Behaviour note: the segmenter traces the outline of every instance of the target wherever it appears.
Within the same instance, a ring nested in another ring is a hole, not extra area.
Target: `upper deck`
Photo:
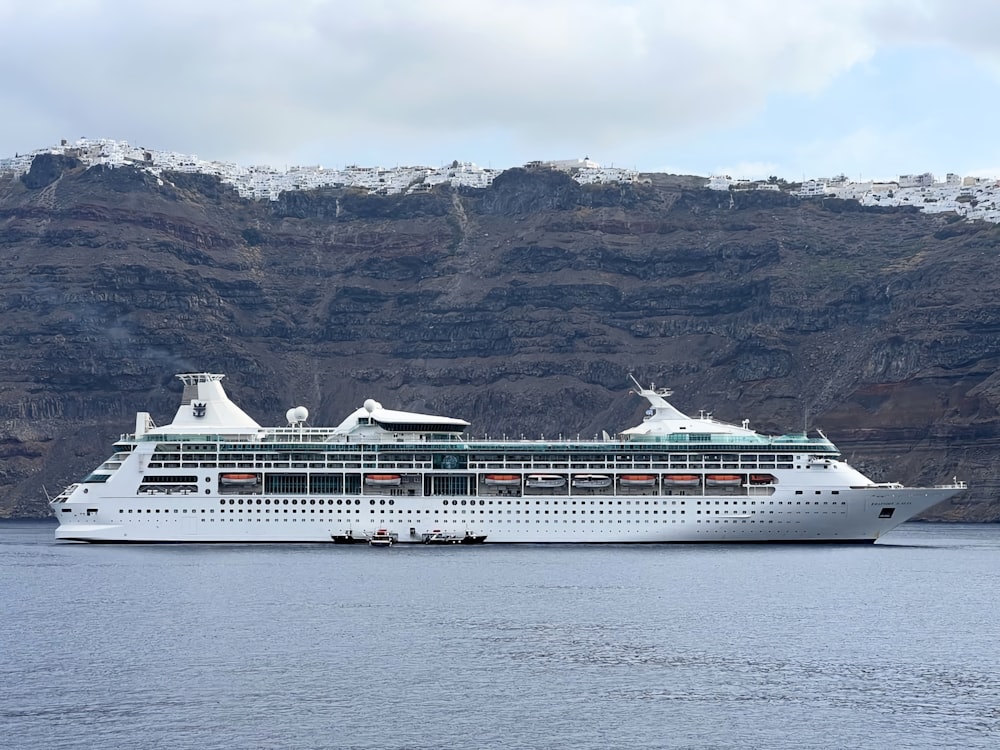
[[[635,380],[636,392],[650,403],[642,423],[611,437],[588,439],[474,439],[464,435],[469,422],[449,417],[386,409],[378,402],[370,398],[335,427],[307,427],[308,411],[303,407],[288,409],[286,427],[262,427],[230,400],[221,385],[222,374],[198,373],[179,375],[185,386],[180,406],[171,423],[157,428],[147,412],[137,414],[135,434],[122,436],[119,446],[149,442],[191,447],[196,443],[221,453],[313,451],[324,454],[391,451],[443,451],[454,453],[611,454],[749,452],[821,454],[828,457],[840,454],[826,436],[812,437],[802,434],[767,436],[750,429],[747,421],[737,426],[702,415],[696,418],[685,415],[667,402],[668,390],[641,387]]]

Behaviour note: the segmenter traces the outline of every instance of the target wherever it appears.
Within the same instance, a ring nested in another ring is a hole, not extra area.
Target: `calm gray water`
[[[901,748],[997,748],[1000,742],[1000,527],[906,525],[875,546],[520,546],[368,548],[332,546],[94,546],[54,543],[49,523],[0,523],[0,691],[0,745],[7,748]]]

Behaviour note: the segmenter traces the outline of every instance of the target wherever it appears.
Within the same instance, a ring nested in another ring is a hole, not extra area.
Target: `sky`
[[[245,165],[296,166],[440,166],[456,160],[502,170],[533,160],[590,158],[602,165],[656,172],[757,179],[774,175],[792,181],[843,174],[856,181],[919,173],[1000,176],[1000,3],[996,0],[390,0],[0,0],[0,158],[84,137],[123,140],[134,145]]]

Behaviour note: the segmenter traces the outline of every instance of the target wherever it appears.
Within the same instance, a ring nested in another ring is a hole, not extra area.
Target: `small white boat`
[[[398,535],[394,533],[390,533],[385,529],[380,529],[368,536],[368,542],[370,546],[392,546],[398,539]]]
[[[475,535],[468,531],[463,534],[446,533],[438,530],[431,531],[433,532],[423,534],[423,543],[431,545],[468,544],[475,544],[484,542],[487,535]]]
[[[566,482],[565,477],[557,475],[541,474],[528,475],[526,482],[526,487],[537,488],[559,488],[565,486]]]

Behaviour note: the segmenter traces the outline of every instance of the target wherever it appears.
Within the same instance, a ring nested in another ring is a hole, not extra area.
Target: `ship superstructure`
[[[471,540],[493,543],[872,542],[909,518],[965,489],[964,482],[921,488],[873,482],[842,460],[836,447],[823,435],[768,436],[706,416],[688,417],[668,402],[669,391],[634,386],[649,405],[643,422],[614,436],[591,440],[492,440],[467,438],[465,420],[387,409],[371,398],[333,428],[308,427],[308,411],[300,406],[287,411],[285,427],[262,427],[228,398],[218,373],[179,374],[185,388],[172,423],[157,428],[147,412],[137,414],[134,433],[120,437],[109,460],[51,500],[59,539],[95,542],[349,542],[390,538],[394,544]]]

